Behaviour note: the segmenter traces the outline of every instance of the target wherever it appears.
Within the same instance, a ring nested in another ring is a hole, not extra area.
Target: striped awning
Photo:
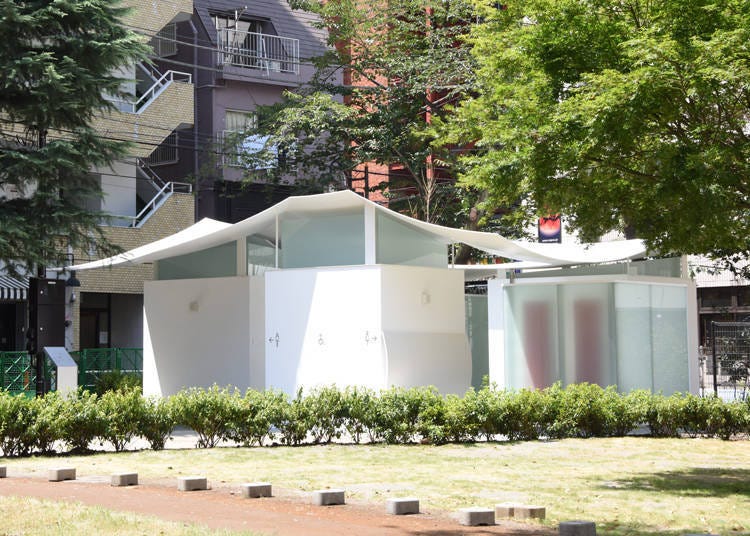
[[[6,275],[0,275],[0,300],[6,300],[25,301],[27,298],[28,284],[28,278],[17,279]]]

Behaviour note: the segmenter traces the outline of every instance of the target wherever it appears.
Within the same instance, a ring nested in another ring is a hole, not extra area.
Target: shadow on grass
[[[713,497],[724,497],[737,494],[750,497],[750,469],[719,467],[698,467],[687,470],[659,472],[651,474],[644,474],[623,480],[618,480],[614,486],[602,486],[609,488],[614,487],[633,490],[665,492],[681,496],[687,495]]]

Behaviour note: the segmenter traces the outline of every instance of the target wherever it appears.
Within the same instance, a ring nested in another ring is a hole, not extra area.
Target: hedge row
[[[52,392],[43,398],[29,399],[0,392],[0,448],[6,456],[23,456],[34,452],[49,453],[62,445],[69,451],[85,451],[93,441],[108,442],[118,451],[124,450],[132,438],[143,437],[154,450],[162,449],[176,425],[189,427],[199,435],[198,447],[210,448],[225,440],[245,445],[262,445],[274,441],[288,445],[326,443],[344,436],[349,440],[402,444],[418,442],[435,443],[508,440],[512,441],[545,438],[625,436],[644,425],[656,437],[705,436],[727,439],[738,434],[750,434],[750,403],[738,402],[726,403],[717,398],[678,394],[668,397],[643,391],[620,394],[617,390],[584,383],[563,388],[558,385],[542,390],[507,391],[490,388],[469,391],[463,396],[441,396],[434,388],[394,388],[377,393],[369,389],[324,387],[292,398],[278,391],[240,393],[230,388],[188,389],[166,399],[144,398],[138,389],[129,388],[107,392],[100,396],[84,391],[65,399]]]

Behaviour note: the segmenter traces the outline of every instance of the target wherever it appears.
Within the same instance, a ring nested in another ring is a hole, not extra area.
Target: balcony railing
[[[136,228],[141,226],[166,199],[176,192],[181,193],[192,193],[192,185],[188,183],[172,182],[168,182],[160,189],[146,206],[135,216],[113,215],[108,217],[102,224],[114,227],[121,227]]]
[[[230,65],[252,69],[263,70],[266,74],[275,73],[284,73],[299,74],[299,40],[253,32],[245,32],[228,28],[217,29],[218,35],[218,65]]]
[[[137,101],[125,101],[115,98],[109,99],[120,112],[136,114],[140,113],[146,109],[172,82],[176,82],[192,83],[192,74],[170,70],[165,73],[146,90]]]

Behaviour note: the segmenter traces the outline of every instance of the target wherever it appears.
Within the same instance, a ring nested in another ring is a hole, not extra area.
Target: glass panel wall
[[[654,391],[662,391],[667,394],[677,391],[688,391],[688,372],[686,364],[687,346],[687,323],[686,290],[680,287],[659,285],[651,285],[652,334]]]
[[[157,261],[157,278],[161,280],[225,277],[235,276],[237,272],[237,254],[235,242],[229,242],[215,247],[184,255],[169,258]]]
[[[309,267],[359,265],[364,264],[365,249],[364,236],[364,212],[360,210],[335,213],[315,213],[280,219],[280,268],[304,268]]]
[[[505,287],[505,362],[506,385],[513,388],[528,387],[545,387],[559,380],[565,384],[583,382],[596,383],[603,386],[616,385],[622,393],[635,389],[647,389],[668,394],[689,389],[688,355],[687,290],[686,286],[649,283],[613,283],[514,285]]]
[[[275,255],[275,248],[273,243],[264,237],[251,235],[247,237],[246,241],[247,263],[248,268],[247,272],[249,276],[261,275],[269,268],[274,268],[276,260]]]
[[[411,265],[416,266],[428,266],[445,268],[448,264],[447,249],[445,244],[436,240],[429,234],[414,228],[387,214],[378,213],[376,217],[377,237],[377,264]]]
[[[558,356],[557,285],[519,285],[514,287],[508,287],[505,302],[506,335],[505,367],[506,383],[510,388],[535,387],[545,387],[560,379],[559,361]]]

